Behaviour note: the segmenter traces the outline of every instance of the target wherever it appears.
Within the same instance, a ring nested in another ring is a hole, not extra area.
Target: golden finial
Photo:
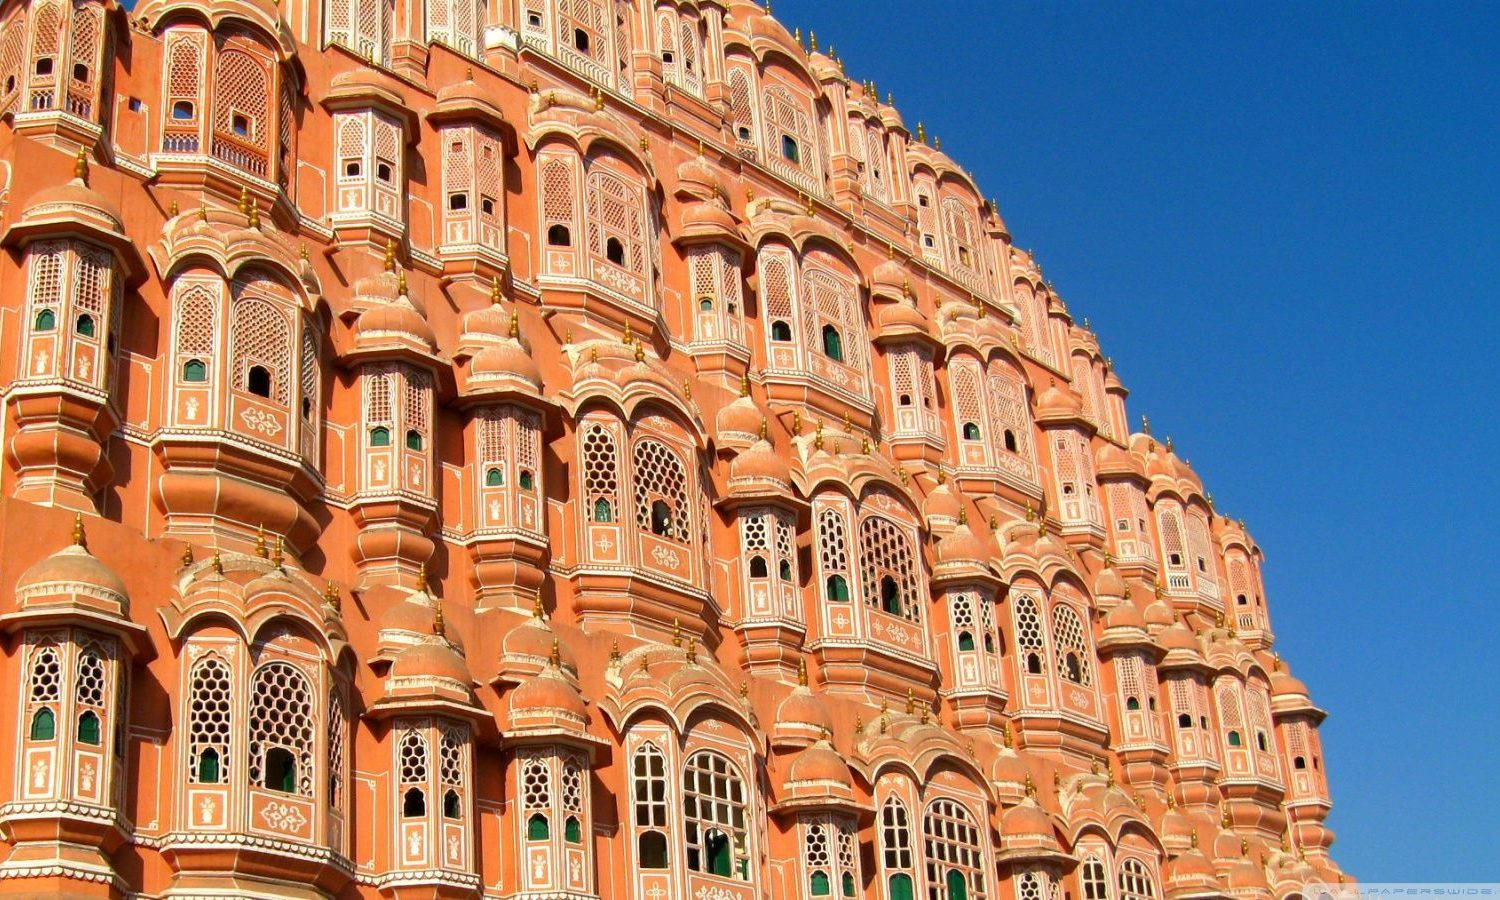
[[[257,556],[263,559],[268,558],[268,547],[263,526],[258,528],[255,543],[255,552]]]
[[[823,431],[823,424],[820,420],[816,426],[814,445],[815,449],[820,450],[824,448]]]
[[[649,654],[643,653],[640,662],[640,671],[644,674],[649,674]]]
[[[798,684],[803,687],[808,686],[808,675],[805,657],[799,658],[798,665]]]
[[[275,542],[272,558],[273,565],[278,569],[283,567],[284,563],[284,537],[278,535]]]
[[[549,665],[555,668],[560,668],[560,643],[558,639],[554,638],[552,644],[551,651],[549,655]]]
[[[221,555],[218,549],[215,549],[213,560],[213,569],[215,573],[221,577],[224,573],[224,569]]]
[[[998,529],[998,520],[996,515],[992,513],[989,517],[988,522],[988,526],[991,531],[994,531]]]
[[[205,203],[201,203],[199,212],[200,220],[207,221],[209,217],[208,209]]]
[[[800,410],[794,410],[793,415],[793,423],[792,432],[794,436],[800,436],[802,429],[802,418]]]
[[[597,363],[598,359],[598,351],[597,347],[590,347],[590,354],[589,358],[591,363]]]
[[[420,593],[426,593],[428,590],[428,571],[425,563],[421,563],[417,575],[417,585],[416,590]]]
[[[759,428],[758,435],[759,439],[763,441],[768,440],[768,421],[766,418],[762,417]]]
[[[396,246],[393,239],[388,238],[385,248],[383,264],[385,271],[394,273],[396,270]]]
[[[793,37],[800,47],[802,44],[802,37],[800,27],[794,29]]]
[[[307,246],[304,242],[299,245],[299,258],[304,261],[308,261],[309,255]]]
[[[680,619],[674,618],[673,627],[672,643],[674,647],[681,648],[683,643],[683,633],[680,623]]]
[[[1037,792],[1036,786],[1032,776],[1029,772],[1024,776],[1023,789],[1026,797],[1035,799]]]
[[[739,695],[742,700],[748,700],[750,685],[748,681],[745,681],[740,684],[739,691]]]
[[[75,512],[71,536],[72,545],[80,547],[86,547],[86,538],[83,521],[82,513]]]
[[[501,298],[501,284],[498,276],[492,277],[489,292],[489,298],[492,305],[498,305]]]
[[[925,144],[927,139],[925,124],[919,121],[917,125],[917,142]]]
[[[511,311],[508,332],[508,336],[514,340],[519,340],[520,336],[519,321],[518,313],[514,310]]]
[[[810,47],[810,51],[816,53],[818,50],[818,44],[815,32],[809,30]]]
[[[184,546],[181,558],[181,565],[184,569],[190,567],[194,561],[192,550],[190,546]]]
[[[339,592],[334,583],[328,582],[325,586],[324,594],[325,602],[336,612],[340,610],[341,606],[341,600]]]
[[[688,400],[692,400],[692,384],[690,380],[685,380],[682,388],[684,399]]]
[[[935,135],[933,139],[934,145],[934,149],[941,151],[942,148],[941,139]]]
[[[1149,436],[1152,434],[1150,421],[1148,416],[1143,414],[1141,418],[1142,424],[1142,431]]]
[[[1166,452],[1170,453],[1174,452],[1174,448],[1173,439],[1169,436],[1165,442],[1165,446]]]
[[[906,707],[905,711],[907,715],[913,715],[915,711],[915,701],[913,689],[909,687],[907,691],[906,700]]]
[[[1025,517],[1027,522],[1035,523],[1037,517],[1036,512],[1030,503],[1028,502],[1025,508]]]
[[[889,106],[894,106],[894,99],[893,92],[887,91],[886,104]]]
[[[618,666],[622,657],[621,652],[619,648],[618,639],[613,639],[611,643],[611,648],[609,658],[612,665]]]
[[[247,217],[248,227],[256,229],[260,229],[260,217],[258,207],[258,200],[252,199],[250,204],[249,213]]]
[[[1001,733],[1003,746],[1009,750],[1012,746],[1012,736],[1008,724],[1001,724]]]
[[[399,296],[407,296],[408,292],[408,284],[406,274],[404,270],[397,271],[397,291]]]
[[[864,436],[861,440],[861,453],[864,455],[868,455],[871,450],[871,445],[868,436]]]
[[[971,757],[975,757],[975,752],[976,746],[973,738],[969,738],[965,747],[966,754]]]
[[[921,705],[920,712],[920,722],[924,725],[928,724],[931,710],[930,706],[925,703]]]
[[[434,598],[433,617],[432,629],[434,634],[440,638],[445,638],[445,623],[442,608],[442,603],[438,598]]]
[[[644,136],[639,139],[638,145],[642,152],[649,151],[651,146],[650,138],[648,136]]]
[[[856,713],[854,723],[854,732],[856,736],[862,733],[864,725],[862,714]]]
[[[645,350],[642,342],[638,341],[635,344],[634,356],[637,363],[643,363],[645,359]]]
[[[1240,843],[1240,850],[1242,857],[1248,856],[1249,850],[1249,845],[1248,840],[1242,839]]]
[[[634,342],[634,332],[631,324],[628,320],[624,326],[621,339],[623,344],[628,347]]]
[[[179,213],[179,206],[177,200],[172,200],[169,205],[169,216],[176,217]]]
[[[1195,850],[1199,848],[1199,838],[1196,831],[1192,831],[1190,834],[1190,847]]]
[[[1054,770],[1053,775],[1053,789],[1054,793],[1060,793],[1062,782],[1062,777],[1060,772]]]
[[[750,396],[751,388],[751,380],[748,373],[742,376],[739,396],[744,397]]]
[[[967,514],[967,510],[963,508],[960,508],[957,519],[958,525],[966,525],[968,520]]]
[[[1169,810],[1174,810],[1176,806],[1175,796],[1169,793],[1166,796],[1166,805]]]
[[[688,639],[685,643],[685,658],[688,663],[696,663],[696,642]]]
[[[74,165],[74,177],[80,180],[86,185],[89,173],[89,160],[87,148],[81,147],[76,155]]]
[[[805,204],[804,208],[805,214],[809,217],[815,216],[816,210],[812,196],[810,194],[805,196]]]
[[[1232,821],[1229,809],[1226,805],[1222,813],[1221,820],[1221,827],[1226,830],[1232,829]]]
[[[248,219],[250,212],[250,198],[249,191],[247,186],[242,186],[239,196],[238,203],[238,210],[240,214]]]

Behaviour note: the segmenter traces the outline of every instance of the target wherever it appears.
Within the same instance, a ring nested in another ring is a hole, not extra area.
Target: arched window
[[[504,482],[503,470],[499,468],[491,468],[486,472],[485,481],[486,486],[493,487],[503,486]]]
[[[603,168],[591,168],[587,177],[589,251],[636,275],[645,275],[645,199],[640,185]]]
[[[1155,900],[1156,896],[1154,883],[1145,864],[1135,858],[1127,858],[1121,865],[1119,876],[1120,900]]]
[[[182,381],[189,383],[201,383],[207,381],[207,368],[203,361],[195,359],[190,359],[183,364],[182,373]]]
[[[849,598],[848,584],[844,576],[837,574],[829,575],[826,582],[827,600],[834,602],[848,602]]]
[[[768,577],[768,565],[764,556],[756,555],[751,558],[749,565],[749,569],[750,577],[757,578],[761,578]]]
[[[226,780],[232,729],[233,700],[234,692],[228,665],[216,656],[210,655],[202,658],[192,669],[189,681],[187,736],[189,781],[203,784],[222,784]]]
[[[250,782],[254,786],[309,797],[313,795],[312,749],[314,744],[314,709],[307,679],[294,665],[279,661],[264,664],[255,671],[250,688],[249,753],[248,767]]]
[[[1236,747],[1242,746],[1242,739],[1239,731],[1235,730],[1229,730],[1227,738],[1227,742],[1229,746]]]
[[[965,422],[962,427],[964,440],[981,440],[981,434],[979,426],[973,422]]]
[[[784,581],[791,581],[793,577],[792,565],[789,559],[781,559],[778,564],[778,574],[780,579]],[[847,585],[845,591],[847,595]]]
[[[843,353],[842,339],[837,329],[832,325],[824,325],[822,329],[823,354],[836,361],[842,362],[844,358]]]
[[[1293,762],[1294,768],[1300,770],[1306,769],[1306,760],[1304,756],[1295,756]]]
[[[1039,609],[1034,598],[1029,595],[1023,594],[1017,597],[1015,605],[1016,629],[1016,636],[1020,653],[1025,662],[1025,669],[1028,674],[1042,674],[1045,669],[1043,661],[1046,650],[1044,636]]]
[[[897,798],[892,795],[882,804],[880,815],[880,839],[884,865],[887,870],[911,869],[913,863],[909,813],[905,805]],[[907,877],[907,890],[910,891],[910,879]]]
[[[968,631],[959,632],[957,644],[960,651],[974,651],[976,646],[972,633]]]
[[[29,739],[33,741],[49,741],[54,739],[56,734],[56,720],[55,715],[49,707],[42,707],[35,712],[31,720],[29,732]]]
[[[56,325],[56,316],[53,310],[45,309],[37,313],[34,322],[34,331],[41,332],[49,332],[55,329]]]
[[[101,724],[98,715],[91,710],[83,712],[78,720],[77,733],[77,740],[82,743],[94,746],[100,745],[101,739]]]
[[[246,378],[246,389],[251,393],[263,397],[269,398],[271,394],[271,373],[266,367],[258,365],[252,365],[248,371]]]
[[[581,452],[585,496],[594,521],[601,523],[613,522],[619,474],[619,457],[614,436],[601,424],[591,423],[584,427]]]
[[[1140,703],[1137,697],[1131,696],[1126,698],[1126,709],[1132,711],[1138,711],[1140,708]]]
[[[88,337],[95,337],[96,329],[94,318],[87,314],[82,314],[76,319],[75,328],[76,332],[81,336]]]
[[[639,866],[646,869],[665,869],[669,867],[668,845],[665,830],[668,826],[667,809],[667,777],[665,756],[655,744],[646,742],[637,749],[632,760],[632,803],[634,824],[640,831],[637,844]]]
[[[691,870],[746,881],[750,880],[750,863],[747,844],[746,799],[742,780],[728,760],[720,754],[704,750],[691,755],[684,768],[683,795],[685,838],[688,866]]]
[[[569,229],[566,225],[558,224],[554,224],[547,229],[547,241],[550,246],[567,247],[571,247],[571,237]]]
[[[550,815],[553,807],[552,774],[548,756],[534,755],[525,758],[522,764],[521,777],[522,804],[526,814],[526,838],[530,841],[544,841],[550,839]]]
[[[783,134],[781,140],[781,151],[784,158],[793,163],[800,165],[801,159],[801,154],[799,145],[797,141],[793,136]]]
[[[878,514],[868,514],[859,521],[858,529],[861,575],[865,602],[886,612],[915,622],[921,619],[916,561],[911,538],[906,530],[894,520]]]
[[[428,743],[425,737],[420,731],[413,729],[403,733],[398,746],[399,782],[402,786],[402,817],[417,818],[426,816],[426,800],[430,768],[430,757]]]
[[[607,260],[615,265],[624,266],[625,262],[625,252],[624,245],[619,238],[611,237],[606,240],[606,250],[605,255]]]
[[[633,450],[635,499],[637,526],[654,534],[687,543],[691,536],[687,497],[688,481],[687,473],[677,454],[659,441],[648,439],[636,440]]]
[[[792,334],[790,326],[787,322],[780,320],[776,320],[771,323],[771,339],[775,341],[784,342],[790,342],[792,339]]]
[[[292,350],[291,326],[287,316],[269,296],[284,297],[289,301],[288,293],[278,285],[258,278],[236,286],[231,329],[231,342],[235,388],[265,398],[279,406],[290,408],[290,378]]]
[[[943,884],[946,889],[946,900],[981,900],[986,896],[984,859],[979,841],[979,832],[968,810],[954,800],[938,799],[929,804],[923,822],[927,882],[931,885]]]
[[[1090,855],[1084,862],[1081,868],[1080,880],[1083,891],[1083,900],[1109,900],[1108,887],[1109,881],[1104,864],[1097,855]]]
[[[904,873],[898,873],[891,876],[889,880],[889,900],[913,900],[914,896],[913,882],[910,876]]]
[[[369,430],[369,442],[371,447],[386,447],[390,445],[390,433],[389,429],[383,426],[378,426]]]
[[[1178,727],[1183,728],[1192,728],[1192,716],[1188,713],[1180,713],[1177,718]]]
[[[1061,603],[1054,607],[1053,637],[1059,653],[1059,674],[1068,681],[1084,686],[1092,685],[1092,670],[1089,657],[1090,652],[1080,619],[1071,606]]]

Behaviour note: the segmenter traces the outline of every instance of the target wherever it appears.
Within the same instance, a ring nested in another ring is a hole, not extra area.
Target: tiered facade
[[[0,361],[4,374],[0,616],[7,697],[0,705],[0,892],[32,896],[632,898],[646,900],[854,897],[888,900],[1134,900],[1286,897],[1312,878],[1337,879],[1317,707],[1275,656],[1256,543],[1209,496],[1170,443],[1130,430],[1115,369],[963,170],[839,63],[743,0],[139,0],[8,0],[0,11]]]

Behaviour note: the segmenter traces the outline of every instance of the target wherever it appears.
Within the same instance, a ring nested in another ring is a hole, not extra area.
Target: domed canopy
[[[769,441],[762,439],[757,441],[747,450],[735,457],[731,463],[728,483],[732,493],[740,493],[748,489],[757,493],[767,490],[779,493],[789,492],[791,484],[791,470],[785,458],[776,453]]]
[[[510,701],[512,719],[560,715],[570,719],[583,719],[587,708],[577,689],[565,679],[557,666],[551,666],[538,675],[522,683],[511,696]]]
[[[413,645],[400,652],[393,662],[390,672],[392,678],[432,679],[448,681],[463,686],[466,691],[472,679],[465,662],[452,646],[441,640],[428,640]]]
[[[360,314],[353,328],[355,347],[360,350],[408,349],[427,356],[436,350],[436,338],[431,328],[403,292],[394,302],[373,305]]]
[[[744,389],[739,397],[720,408],[715,419],[716,435],[720,442],[730,446],[742,446],[748,441],[753,441],[760,431],[762,425],[766,420],[766,414]]]
[[[129,620],[129,600],[126,586],[120,576],[86,549],[81,514],[75,517],[73,543],[40,560],[22,573],[15,586],[15,608],[0,617],[0,629],[11,631],[24,626],[77,623],[111,632],[121,637],[131,655],[151,650],[145,628]]]
[[[20,606],[25,607],[31,601],[45,595],[68,593],[87,593],[107,602],[116,603],[122,613],[127,609],[128,593],[124,581],[109,567],[96,558],[81,544],[73,544],[58,551],[31,566],[18,579],[15,590]]]

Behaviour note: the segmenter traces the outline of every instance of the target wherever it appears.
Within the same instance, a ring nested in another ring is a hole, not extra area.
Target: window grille
[[[1085,861],[1081,869],[1081,880],[1084,900],[1109,900],[1109,882],[1104,864],[1097,855],[1090,855]]]
[[[1084,629],[1078,615],[1071,606],[1059,603],[1053,610],[1054,642],[1057,648],[1057,662],[1059,674],[1067,680],[1085,686],[1091,686],[1093,682],[1092,659]]]
[[[1043,664],[1046,652],[1044,633],[1040,612],[1036,600],[1030,595],[1022,594],[1016,597],[1014,609],[1017,645],[1023,660],[1023,667],[1032,674],[1039,674],[1044,671]]]
[[[912,851],[909,816],[906,806],[895,796],[888,798],[882,806],[880,820],[881,846],[885,868],[889,870],[903,870],[912,868]]]
[[[1127,858],[1121,865],[1119,876],[1120,900],[1155,900],[1156,894],[1154,883],[1145,864],[1134,858]]]
[[[635,274],[644,276],[645,270],[643,213],[644,197],[639,185],[627,182],[616,174],[598,168],[589,172],[587,180],[587,193],[589,206],[589,237],[591,254],[600,259],[608,259],[608,244],[611,238],[619,241],[622,249],[618,265]]]
[[[860,562],[865,603],[880,608],[890,595],[893,583],[900,610],[886,609],[912,622],[921,622],[922,614],[915,558],[910,537],[899,524],[881,515],[869,514],[860,520],[858,527]]]
[[[687,498],[687,474],[678,456],[663,444],[652,439],[640,439],[635,442],[633,452],[633,476],[635,492],[635,514],[638,527],[645,532],[655,531],[661,533],[660,525],[667,524],[664,536],[683,543],[691,542],[690,514]],[[664,501],[669,511],[669,520],[664,523],[653,522],[653,505]]]
[[[969,812],[958,802],[948,799],[940,799],[929,804],[923,822],[926,869],[932,900],[954,897],[956,893],[954,875],[958,876],[967,892],[966,896],[975,900],[982,900],[987,896],[985,882],[985,865],[979,839],[979,832]],[[940,884],[947,890],[939,893]]]
[[[636,751],[633,758],[633,798],[634,822],[636,826],[647,828],[666,828],[668,823],[667,810],[667,777],[665,756],[655,744],[648,742],[641,745]]]
[[[740,777],[726,758],[710,751],[699,751],[691,756],[685,765],[683,779],[683,805],[688,867],[693,870],[749,882],[750,864],[747,841],[745,791]]]
[[[190,783],[222,783],[227,781],[233,765],[230,751],[232,736],[234,690],[230,666],[217,656],[210,655],[202,658],[192,669],[189,680],[188,721],[188,773]]]
[[[233,321],[231,327],[231,349],[233,364],[232,384],[236,390],[249,391],[249,372],[253,366],[262,366],[270,372],[270,391],[267,400],[283,407],[290,407],[290,360],[292,340],[290,324],[286,315],[271,301],[255,291],[253,286],[240,290],[233,303]]]
[[[293,792],[305,797],[313,797],[313,776],[314,710],[307,678],[289,663],[271,662],[256,669],[252,680],[249,731],[249,777],[252,785],[279,789],[283,786],[269,783],[267,761],[272,750],[287,751],[296,764],[295,777],[292,781]]]

